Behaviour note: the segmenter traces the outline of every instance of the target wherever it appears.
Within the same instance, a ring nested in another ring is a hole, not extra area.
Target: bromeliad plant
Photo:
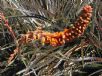
[[[74,39],[80,37],[82,34],[83,36],[83,34],[87,27],[90,21],[92,14],[92,7],[89,5],[85,5],[87,6],[84,6],[82,10],[80,15],[73,25],[73,27],[69,28],[70,29],[66,28],[62,31],[61,32],[57,32],[51,33],[52,32],[43,31],[42,28],[38,27],[39,28],[34,31],[30,31],[26,34],[23,34],[17,41],[17,45],[16,49],[15,49],[13,54],[11,54],[9,60],[8,58],[8,63],[10,63],[13,59],[16,54],[20,51],[20,46],[30,42],[33,40],[40,40],[42,45],[48,44],[55,47],[58,46],[65,44],[65,43],[73,41]]]

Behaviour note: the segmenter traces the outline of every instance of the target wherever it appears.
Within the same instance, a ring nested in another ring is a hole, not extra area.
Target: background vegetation
[[[101,76],[102,74],[102,0],[0,0],[0,12],[3,12],[5,16],[16,35],[16,39],[13,39],[10,33],[4,25],[4,24],[1,20],[0,29],[0,76]],[[92,18],[88,27],[83,36],[61,46],[55,47],[53,47],[49,45],[41,45],[38,39],[29,43],[21,46],[20,48],[20,52],[15,55],[12,61],[8,64],[7,61],[9,59],[10,55],[14,53],[14,49],[16,48],[16,40],[19,39],[22,34],[26,34],[26,32],[35,30],[37,27],[41,27],[45,30],[50,32],[54,32],[63,30],[65,28],[70,28],[78,17],[82,7],[87,4],[88,4],[92,6],[93,7]]]

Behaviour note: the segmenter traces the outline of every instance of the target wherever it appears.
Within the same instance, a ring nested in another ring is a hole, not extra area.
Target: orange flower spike
[[[67,40],[67,42],[71,41],[76,38],[82,35],[84,32],[90,20],[92,10],[91,6],[87,5],[83,8],[82,12],[80,16],[75,23],[73,27],[68,29],[63,29],[65,30],[61,32],[49,33],[51,32],[42,31],[42,28],[37,28],[36,32],[35,30],[33,34],[34,40],[39,39],[41,39],[41,41],[44,45],[44,43],[50,44],[54,46],[56,46],[62,44],[64,44]],[[28,39],[27,36],[26,39]]]
[[[77,38],[82,35],[83,35],[84,32],[87,27],[89,22],[92,15],[92,13],[91,15],[92,9],[90,5],[86,5],[82,10],[81,14],[74,24],[73,23],[74,26],[73,27],[68,29],[64,29],[64,31],[52,33],[44,31],[42,31],[42,28],[37,28],[37,30],[33,31],[33,35],[32,33],[27,33],[27,34],[22,36],[18,41],[19,47],[23,44],[25,44],[30,41],[32,40],[32,36],[33,36],[33,40],[40,39],[41,39],[41,43],[43,44],[47,44],[46,43],[51,45],[52,46],[56,46],[54,47],[64,44],[65,42],[69,42],[76,38]],[[14,54],[11,54],[9,59],[8,62],[9,62],[13,59],[15,54],[18,52],[17,49],[17,47],[14,51]],[[5,17],[0,14],[0,17],[5,20]],[[7,21],[6,24],[8,23]]]
[[[81,16],[80,15],[79,20],[78,18],[73,27],[75,28],[64,29],[64,30],[65,31],[52,33],[48,32],[42,31],[42,28],[37,28],[37,30],[32,33],[34,34],[29,33],[28,36],[26,34],[25,37],[23,37],[22,41],[23,39],[23,44],[25,41],[25,43],[29,40],[27,39],[32,39],[32,37],[29,37],[33,35],[34,40],[39,39],[41,39],[42,44],[43,43],[47,43],[51,44],[51,41],[53,41],[55,45],[62,44],[63,44],[67,41],[70,41],[77,37],[80,37],[78,36],[82,35],[88,24],[90,19],[92,10],[91,6],[88,5],[83,8]]]
[[[6,26],[9,31],[14,39],[16,38],[15,35],[15,34],[12,29],[13,28],[9,26],[8,21],[5,17],[3,13],[0,13],[0,16],[1,18],[4,22],[4,26]]]

